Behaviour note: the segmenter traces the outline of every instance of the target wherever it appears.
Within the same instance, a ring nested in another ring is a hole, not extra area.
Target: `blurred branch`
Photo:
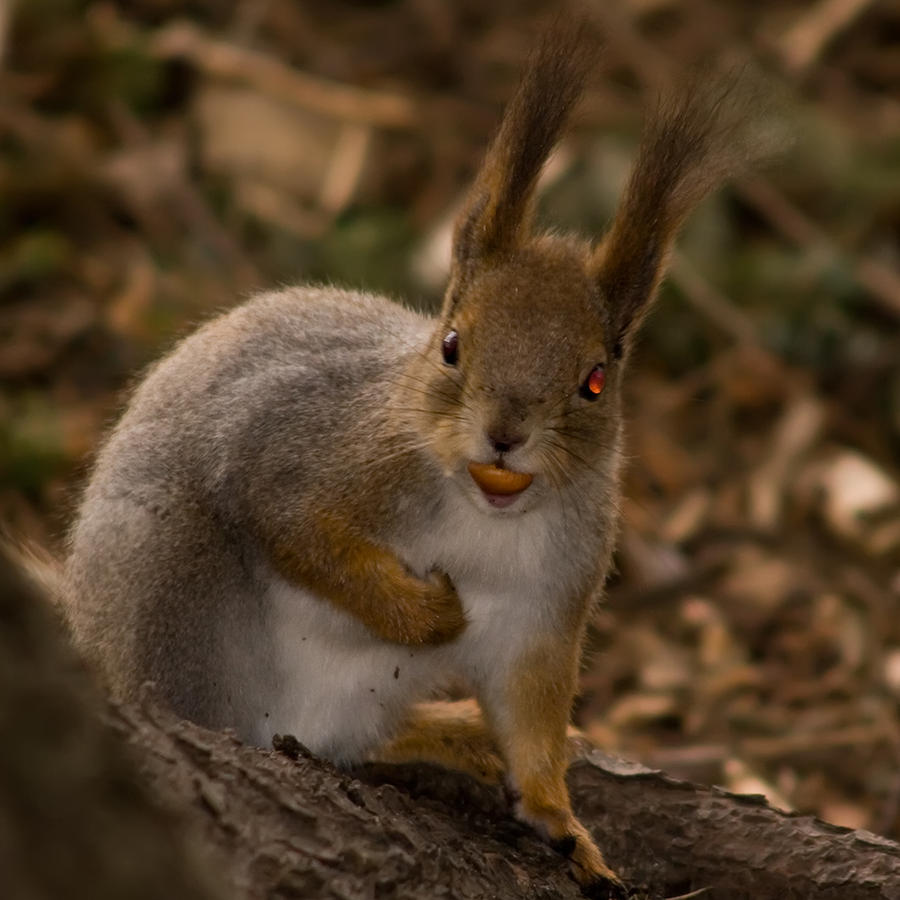
[[[341,129],[325,179],[322,184],[319,196],[319,204],[322,209],[332,214],[340,213],[349,203],[356,189],[366,161],[371,141],[371,128],[355,122],[347,122]]]
[[[810,68],[818,59],[826,47],[841,31],[845,29],[872,4],[872,0],[822,0],[800,18],[781,38],[778,43],[778,50],[788,70],[794,74],[800,75]]]
[[[237,241],[221,223],[205,198],[188,176],[183,144],[178,141],[154,141],[152,135],[140,120],[121,102],[113,101],[108,109],[110,122],[120,137],[120,147],[117,152],[104,160],[102,177],[116,187],[122,197],[151,232],[165,232],[174,211],[191,232],[201,236],[205,243],[230,269],[241,290],[260,284],[260,275]]]
[[[748,517],[754,526],[762,530],[774,530],[782,520],[788,482],[795,474],[796,467],[801,458],[810,451],[820,437],[826,420],[826,409],[824,403],[810,394],[802,393],[787,406],[774,430],[768,452],[763,455],[763,461],[748,480]]]
[[[737,186],[738,194],[760,214],[787,240],[802,248],[811,255],[817,255],[823,259],[847,256],[833,241],[828,234],[819,227],[794,205],[764,177],[743,178]],[[874,258],[862,254],[850,259],[855,278],[879,304],[886,311],[900,317],[900,277],[889,266]]]
[[[648,764],[665,769],[681,771],[720,766],[726,761],[733,758],[760,761],[781,761],[815,758],[834,750],[852,750],[858,753],[863,749],[882,744],[896,745],[896,729],[891,722],[873,722],[857,725],[842,725],[830,730],[805,731],[776,736],[744,738],[731,743],[699,744],[654,749],[645,754]]]
[[[151,39],[151,51],[160,58],[185,58],[206,74],[247,83],[270,95],[330,118],[338,118],[383,128],[416,129],[421,128],[421,114],[416,101],[402,95],[379,90],[370,90],[330,81],[299,71],[269,55],[211,37],[190,22],[176,22],[157,31]]]
[[[727,297],[716,289],[693,265],[681,252],[674,251],[670,267],[670,280],[676,284],[689,304],[708,319],[722,331],[730,336],[739,344],[752,344],[759,345],[760,341],[757,327],[751,318],[745,314]]]
[[[254,39],[271,5],[271,0],[240,0],[235,11],[232,32],[239,41],[244,42]]]

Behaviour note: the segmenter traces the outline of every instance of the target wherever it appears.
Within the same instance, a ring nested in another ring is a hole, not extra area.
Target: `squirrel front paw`
[[[467,624],[462,604],[450,577],[444,572],[432,571],[425,582],[427,587],[422,601],[428,615],[428,625],[421,633],[421,643],[430,644],[439,644],[451,641],[461,633]]]
[[[449,642],[458,636],[467,625],[461,601],[447,573],[432,571],[425,580],[406,572],[392,584],[392,595],[389,602],[392,614],[385,623],[381,636],[395,642],[410,645],[435,645]]]
[[[519,797],[515,806],[516,817],[535,828],[552,847],[570,860],[572,875],[579,884],[584,896],[593,900],[626,900],[631,894],[616,873],[608,866],[590,834],[580,821],[567,810],[548,808],[529,809],[529,805]]]

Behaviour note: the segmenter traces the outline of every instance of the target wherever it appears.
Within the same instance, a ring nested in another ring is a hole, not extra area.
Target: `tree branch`
[[[0,870],[5,898],[210,900],[214,898],[414,898],[579,898],[563,859],[512,818],[502,792],[438,767],[371,765],[346,773],[310,755],[297,742],[282,741],[285,752],[263,751],[179,719],[151,703],[118,707],[103,704],[47,607],[24,582],[0,550],[0,828]],[[830,900],[896,900],[900,895],[900,846],[889,841],[769,808],[761,798],[742,797],[666,777],[661,773],[589,750],[569,770],[575,810],[596,836],[610,863],[648,900],[709,888],[706,897],[728,900]]]

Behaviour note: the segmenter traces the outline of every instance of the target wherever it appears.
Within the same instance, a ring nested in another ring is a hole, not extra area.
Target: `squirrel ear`
[[[556,143],[572,108],[582,93],[584,80],[593,56],[591,42],[585,37],[585,23],[555,27],[534,52],[469,192],[455,226],[452,256],[452,277],[456,287],[466,282],[475,268],[520,246],[529,236],[535,185],[542,166]]]
[[[718,184],[781,148],[787,139],[776,120],[763,121],[762,111],[774,94],[746,72],[733,72],[721,78],[696,76],[676,95],[661,101],[646,127],[636,161],[609,234],[593,253],[590,266],[607,305],[616,357],[626,353],[636,331],[654,299],[678,231],[693,208]]]

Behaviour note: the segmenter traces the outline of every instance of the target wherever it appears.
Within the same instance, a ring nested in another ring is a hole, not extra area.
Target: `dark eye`
[[[605,386],[606,377],[604,364],[598,364],[590,373],[582,385],[579,392],[584,399],[595,400],[601,394]]]
[[[442,353],[445,364],[456,366],[458,359],[458,348],[459,338],[457,330],[451,330],[444,338],[442,344]]]

